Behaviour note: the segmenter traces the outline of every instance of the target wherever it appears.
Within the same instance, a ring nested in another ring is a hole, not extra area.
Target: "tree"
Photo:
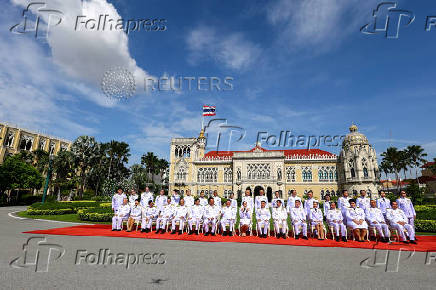
[[[0,167],[0,190],[2,191],[6,190],[29,189],[33,190],[42,186],[44,179],[37,169],[31,165],[22,160],[23,155],[19,154],[15,154],[17,155],[7,157],[3,164]],[[17,196],[17,200],[20,198]]]
[[[128,159],[130,156],[130,149],[128,144],[124,142],[121,142],[113,140],[108,143],[101,144],[105,149],[106,154],[109,161],[108,169],[107,178],[120,178],[124,176],[128,171],[124,165],[128,163]]]
[[[418,173],[418,168],[426,162],[427,161],[423,158],[427,156],[427,155],[422,147],[418,145],[411,145],[406,148],[406,150],[408,157],[410,161],[410,165],[415,168],[415,178],[419,186]]]
[[[49,153],[43,150],[39,149],[38,149],[32,152],[35,160],[33,162],[34,167],[42,174],[43,174],[47,171],[49,162]]]
[[[169,166],[169,164],[167,160],[163,159],[159,159],[158,162],[157,166],[158,170],[158,173],[160,177],[161,182],[163,182],[163,176],[168,168]]]
[[[151,178],[152,182],[154,183],[153,175],[158,173],[157,172],[158,164],[159,160],[157,156],[155,156],[153,152],[148,152],[142,156],[141,159],[141,164],[144,165],[148,173]]]
[[[69,181],[74,178],[75,174],[75,170],[74,166],[75,162],[75,157],[73,153],[69,151],[61,151],[54,157],[53,164],[53,170],[55,178],[54,183],[57,188],[57,192],[58,200],[60,200],[60,194],[62,186],[68,185]]]
[[[146,187],[148,180],[147,174],[147,170],[140,164],[135,164],[130,167],[131,173],[131,178],[137,187],[137,188],[141,189]]]
[[[74,142],[71,147],[71,151],[74,155],[75,159],[75,163],[79,170],[79,198],[82,198],[88,176],[90,171],[100,156],[99,154],[100,150],[100,144],[96,142],[95,137],[83,136],[79,136]]]
[[[434,158],[433,163],[428,167],[431,172],[436,175],[436,158]]]

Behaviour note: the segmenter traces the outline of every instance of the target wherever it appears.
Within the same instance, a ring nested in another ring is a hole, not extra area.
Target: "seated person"
[[[366,214],[366,219],[370,227],[375,227],[381,237],[381,241],[385,243],[389,242],[390,232],[388,225],[387,225],[384,217],[382,212],[378,207],[377,209],[377,204],[376,200],[371,200],[370,203],[370,208],[367,209]]]
[[[235,225],[237,209],[235,207],[231,206],[231,199],[227,200],[225,205],[221,210],[221,215],[222,213],[221,220],[221,224],[223,235],[223,236],[230,235],[228,236],[233,236],[234,226]],[[227,225],[229,227],[228,232],[226,229]]]
[[[266,204],[266,205],[268,204],[268,200],[263,189],[260,189],[259,191],[259,195],[255,197],[255,204],[254,204],[256,212],[259,208],[261,208],[261,203],[263,200]],[[265,207],[268,208],[268,206]]]
[[[351,199],[349,202],[350,204],[350,208],[348,208],[346,213],[347,221],[347,226],[352,228],[354,236],[355,238],[356,236],[359,242],[364,242],[364,238],[367,234],[368,226],[365,220],[365,214],[362,208],[357,208],[355,199]]]
[[[142,212],[142,208],[139,203],[139,201],[137,198],[134,202],[134,204],[131,208],[130,215],[128,219],[127,228],[127,232],[129,232],[131,231],[134,224],[136,222],[138,223],[141,219]]]
[[[131,208],[129,204],[128,203],[128,199],[125,197],[123,200],[123,204],[116,209],[112,221],[112,231],[121,231],[121,228],[123,220],[128,220]]]
[[[181,235],[184,227],[185,222],[187,219],[188,211],[188,207],[185,205],[184,198],[181,198],[178,205],[174,208],[174,213],[172,221],[172,231],[171,235],[176,233],[176,224],[178,221],[179,225],[179,229],[178,234]]]
[[[330,209],[327,211],[326,216],[326,220],[329,226],[334,228],[334,232],[336,237],[336,241],[340,242],[339,241],[339,236],[341,232],[342,235],[342,240],[343,242],[347,242],[346,233],[346,227],[343,222],[343,217],[342,213],[338,208],[337,210],[336,203],[334,202],[330,202]]]
[[[148,206],[142,208],[142,217],[141,228],[141,232],[145,232],[147,233],[151,231],[152,229],[152,225],[153,221],[156,221],[159,211],[154,205],[153,201],[152,199],[148,201]]]
[[[321,210],[319,208],[319,203],[316,199],[312,202],[313,206],[310,210],[309,215],[309,219],[313,228],[314,226],[318,237],[318,240],[324,240],[325,238],[325,234],[323,220],[323,214]]]
[[[272,208],[277,208],[277,201],[280,200],[283,207],[284,205],[284,201],[281,197],[280,199],[280,195],[279,191],[275,191],[275,193],[274,197],[271,202]]]
[[[173,218],[174,212],[174,208],[171,204],[171,199],[172,198],[168,197],[167,202],[159,212],[159,213],[158,217],[156,221],[156,233],[159,233],[159,231],[163,234],[165,233],[167,224]]]
[[[301,205],[301,200],[297,199],[295,201],[294,207],[290,208],[290,214],[292,223],[294,227],[294,229],[295,239],[299,239],[300,229],[301,226],[303,234],[303,239],[308,239],[307,236],[306,212],[302,206]]]
[[[193,226],[195,223],[195,232],[197,236],[199,233],[199,229],[200,223],[203,217],[204,212],[204,208],[200,203],[200,199],[196,198],[194,202],[194,204],[190,209],[188,216],[189,235],[193,235]]]
[[[286,239],[287,229],[288,226],[287,221],[287,217],[288,217],[286,209],[283,206],[282,200],[278,199],[276,202],[276,207],[272,209],[272,216],[274,223],[274,227],[277,238],[283,237],[281,238]]]
[[[209,203],[204,209],[203,221],[205,236],[207,236],[210,234],[215,237],[216,229],[216,225],[219,219],[220,214],[221,210],[219,206],[215,205],[213,196],[212,198],[211,196],[208,201]]]
[[[391,226],[396,229],[401,239],[404,243],[408,243],[405,235],[404,230],[406,230],[409,237],[410,241],[412,244],[416,244],[415,237],[415,231],[413,227],[409,224],[408,223],[408,219],[404,212],[400,209],[398,208],[398,204],[396,201],[392,201],[391,206],[392,208],[387,210],[387,215],[386,213],[387,218],[389,221]]]
[[[245,236],[250,234],[250,230],[252,218],[252,210],[248,205],[247,201],[243,201],[242,204],[241,208],[239,210],[240,222],[240,226],[241,236]]]
[[[270,211],[266,206],[266,201],[262,200],[260,204],[260,208],[257,209],[256,212],[257,227],[259,231],[258,236],[264,238],[268,237],[267,236],[269,226],[270,228],[270,223],[271,215]]]

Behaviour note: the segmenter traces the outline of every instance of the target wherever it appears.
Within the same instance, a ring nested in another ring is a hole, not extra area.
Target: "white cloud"
[[[242,70],[246,69],[252,65],[260,55],[261,50],[259,46],[248,40],[240,33],[221,34],[211,27],[204,27],[202,26],[192,30],[188,35],[186,39],[186,42],[190,51],[190,63],[195,64],[199,61],[206,59],[212,59],[226,68],[237,70]]]

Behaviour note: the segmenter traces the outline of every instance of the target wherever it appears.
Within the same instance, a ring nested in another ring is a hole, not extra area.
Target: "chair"
[[[296,236],[294,228],[294,225],[293,222],[291,228],[294,239],[296,238]],[[301,224],[298,229],[301,234],[303,228]]]
[[[256,222],[256,236],[259,236],[260,228],[259,223]],[[270,235],[270,225],[268,225],[267,228],[267,237],[271,236]]]
[[[310,233],[312,238],[314,238],[314,232],[316,228],[313,224],[312,226],[312,222],[310,220]],[[322,225],[324,230],[324,231],[326,234],[326,239],[327,237],[327,230],[324,224]]]
[[[288,238],[289,228],[290,227],[286,226],[285,233],[285,237]],[[283,226],[280,222],[279,226],[279,230],[283,228]],[[277,232],[273,233],[275,234],[275,237],[277,237]]]

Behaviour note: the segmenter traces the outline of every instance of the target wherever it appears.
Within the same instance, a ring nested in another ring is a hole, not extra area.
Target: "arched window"
[[[302,171],[303,182],[312,182],[312,169],[309,167],[304,167]]]

